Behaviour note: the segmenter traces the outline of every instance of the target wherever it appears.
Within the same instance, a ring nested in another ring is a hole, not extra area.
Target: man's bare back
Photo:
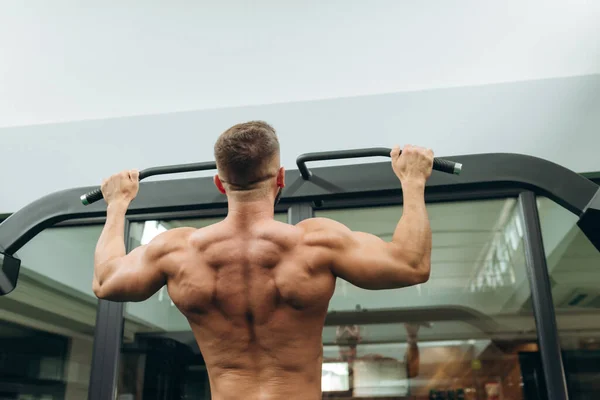
[[[303,229],[272,220],[266,220],[248,225],[227,219],[217,224],[198,230],[182,230],[179,239],[187,243],[169,275],[168,282],[169,295],[181,312],[187,317],[203,355],[209,372],[211,390],[214,399],[237,399],[243,393],[245,399],[319,399],[321,395],[322,329],[329,301],[335,289],[335,277],[319,258],[318,249],[305,243]]]
[[[228,195],[229,209],[227,219],[203,229],[179,228],[162,233],[149,243],[125,254],[124,241],[125,211],[139,189],[138,171],[125,171],[106,180],[101,188],[108,204],[106,224],[96,247],[93,289],[99,298],[117,301],[144,301],[166,284],[171,299],[188,320],[207,365],[213,399],[321,399],[322,331],[329,303],[338,277],[362,288],[375,290],[405,287],[427,281],[430,272],[431,232],[424,201],[424,185],[431,172],[433,153],[429,150],[408,146],[401,153],[397,146],[392,153],[392,166],[401,181],[404,200],[404,210],[390,243],[368,233],[355,232],[332,220],[313,217],[294,226],[275,221],[273,204],[284,184],[284,170],[278,167],[278,157],[260,165],[267,177],[245,187],[226,181],[232,177],[249,179],[246,172],[221,172],[225,177],[215,176],[215,183],[221,192]],[[248,126],[242,126],[240,138],[252,141]],[[243,147],[238,140],[234,147],[238,153]]]

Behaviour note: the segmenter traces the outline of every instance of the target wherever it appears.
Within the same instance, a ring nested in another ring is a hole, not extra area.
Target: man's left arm
[[[124,232],[126,211],[130,203],[137,194],[139,186],[138,171],[127,171],[113,176],[103,182],[102,189],[103,195],[108,205],[106,222],[96,247],[94,265],[93,290],[98,298],[114,301],[142,301],[150,297],[167,283],[167,268],[185,247],[185,237],[190,230],[186,228],[174,229],[163,233],[152,240],[149,244],[141,246],[126,254]]]

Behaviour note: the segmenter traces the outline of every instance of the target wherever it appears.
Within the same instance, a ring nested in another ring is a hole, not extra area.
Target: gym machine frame
[[[576,173],[561,166],[539,158],[515,154],[498,153],[456,156],[448,158],[465,166],[460,176],[434,172],[426,187],[426,202],[436,202],[513,197],[518,197],[525,226],[525,240],[527,268],[546,384],[548,399],[568,399],[562,360],[536,201],[536,195],[546,196],[579,217],[578,225],[598,250],[600,250],[600,190],[598,185]],[[289,222],[294,224],[313,215],[314,208],[324,209],[348,207],[359,207],[401,203],[401,188],[388,162],[349,165],[308,169],[306,162],[378,155],[374,148],[352,151],[313,153],[299,156],[297,162],[299,170],[286,172],[286,187],[276,211],[287,211]],[[96,188],[86,187],[56,192],[39,199],[13,214],[0,225],[0,287],[17,278],[20,263],[16,252],[44,229],[66,221],[93,223],[102,223],[106,214],[105,202],[85,206],[81,203],[80,196]],[[210,178],[190,178],[155,182],[145,182],[140,185],[140,192],[129,208],[127,215],[128,222],[165,217],[174,218],[227,212],[226,197],[217,192]],[[112,400],[116,384],[117,366],[121,340],[123,304],[99,300],[89,395],[90,400]],[[335,319],[344,318],[338,314]]]

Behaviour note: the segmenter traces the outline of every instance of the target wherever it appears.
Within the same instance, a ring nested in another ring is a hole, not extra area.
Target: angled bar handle
[[[376,148],[357,149],[351,150],[332,151],[309,153],[303,154],[298,157],[296,162],[299,170],[304,180],[309,180],[312,175],[306,164],[308,161],[319,161],[343,159],[354,158],[360,158],[380,156],[385,157],[390,157],[391,148],[378,147]],[[433,169],[439,171],[447,173],[459,175],[462,170],[462,164],[439,158],[434,158]]]
[[[166,166],[162,166],[150,168],[140,171],[139,178],[140,181],[148,177],[158,175],[170,174],[199,171],[212,170],[216,169],[216,162],[208,162],[184,164]],[[100,188],[98,188],[85,194],[80,197],[82,204],[86,206],[98,201],[103,198],[103,196]]]

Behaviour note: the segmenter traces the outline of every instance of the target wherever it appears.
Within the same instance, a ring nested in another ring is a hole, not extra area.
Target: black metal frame
[[[97,309],[96,326],[93,347],[92,364],[90,374],[90,383],[88,389],[88,400],[95,400],[114,399],[116,393],[118,381],[118,371],[123,332],[124,320],[123,316],[125,304],[121,303],[104,300],[99,300]],[[129,237],[130,235],[130,226],[131,222],[127,220],[125,224],[125,244],[127,253],[131,250]]]
[[[114,399],[118,381],[117,378],[122,339],[123,326],[124,322],[123,318],[124,304],[112,302],[104,300],[99,300],[97,312],[96,327],[94,338],[92,362],[88,392],[88,400],[103,400]]]
[[[596,204],[592,201],[599,191],[598,185],[574,172],[550,162],[532,157],[512,154],[483,154],[452,157],[449,159],[464,164],[463,174],[458,176],[434,172],[426,187],[426,202],[458,201],[507,197],[515,197],[525,190],[547,197],[581,217],[593,215]],[[336,167],[314,168],[310,181],[305,181],[298,171],[289,171],[286,176],[287,185],[276,211],[288,211],[288,222],[294,224],[313,215],[315,202],[322,204],[321,208],[365,207],[389,204],[400,204],[402,200],[400,185],[387,162]],[[217,192],[210,177],[141,183],[139,196],[132,204],[127,215],[128,222],[152,219],[205,217],[223,215],[226,210],[226,198]],[[0,253],[13,254],[40,231],[61,222],[66,225],[95,224],[104,222],[106,208],[102,203],[84,207],[80,201],[80,195],[94,188],[86,187],[54,193],[36,201],[11,216],[0,225]],[[538,296],[534,307],[541,352],[547,360],[560,360],[560,348],[556,347],[556,326],[553,302],[547,303],[549,283],[539,228],[539,219],[528,195],[521,195],[521,204],[523,208],[529,248],[528,270],[532,277],[530,290]],[[90,384],[90,400],[111,400],[115,390],[123,320],[123,304],[100,301],[98,310],[92,373]],[[568,399],[566,392],[559,387],[548,387],[550,399]],[[547,377],[564,377],[564,371],[554,368],[546,371]]]
[[[524,243],[527,274],[531,290],[531,296],[538,335],[539,346],[548,396],[549,399],[568,399],[568,394],[565,374],[557,326],[549,274],[535,194],[527,190],[519,195],[519,203],[524,226]]]

